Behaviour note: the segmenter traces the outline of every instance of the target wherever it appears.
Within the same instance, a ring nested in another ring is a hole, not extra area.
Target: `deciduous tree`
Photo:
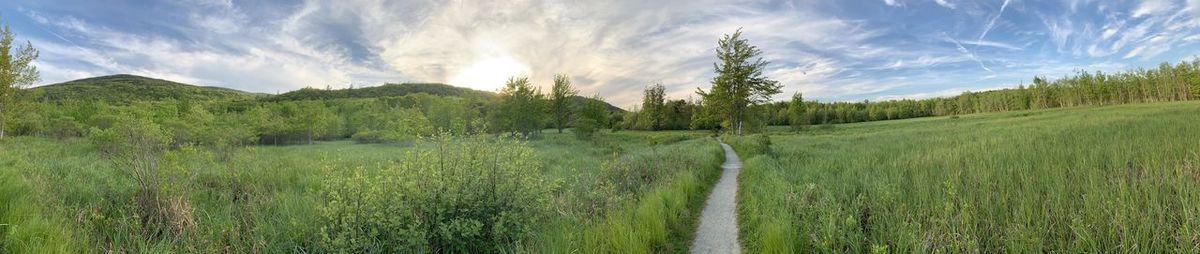
[[[776,81],[765,76],[763,72],[769,63],[761,58],[762,52],[757,47],[750,44],[748,40],[741,37],[742,33],[740,29],[734,33],[726,35],[718,41],[717,56],[720,62],[714,63],[714,68],[717,75],[712,80],[712,87],[708,92],[698,89],[697,93],[703,98],[704,104],[711,112],[724,118],[722,125],[731,129],[740,136],[743,131],[743,125],[749,114],[750,106],[769,101],[770,97],[781,92],[782,86]]]
[[[561,133],[572,117],[573,97],[577,96],[578,92],[572,85],[567,76],[563,74],[555,75],[554,84],[551,90],[550,99],[550,108],[554,123],[559,133]]]
[[[26,93],[24,89],[40,79],[38,69],[31,63],[38,58],[38,52],[28,40],[23,47],[14,47],[15,38],[9,26],[6,23],[0,31],[0,139],[4,139],[8,121],[14,120]]]

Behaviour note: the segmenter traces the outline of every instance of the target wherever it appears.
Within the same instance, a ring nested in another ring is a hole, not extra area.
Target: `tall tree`
[[[525,76],[518,78],[511,78],[500,92],[501,102],[496,117],[498,126],[501,130],[523,135],[529,137],[536,134],[543,126],[542,122],[544,118],[543,113],[544,95],[541,94],[540,89],[535,88]]]
[[[6,23],[0,32],[0,140],[5,137],[8,122],[14,119],[25,93],[24,89],[40,79],[38,70],[32,63],[38,56],[38,52],[28,40],[23,47],[18,48],[13,46],[15,38],[9,26]]]
[[[561,133],[572,117],[573,97],[577,96],[578,91],[574,89],[568,77],[563,74],[557,74],[554,79],[554,84],[551,90],[550,99],[550,108],[554,123],[559,133]]]
[[[793,94],[793,95],[788,105],[787,110],[787,116],[789,124],[792,126],[793,130],[798,130],[809,123],[807,118],[805,114],[807,111],[801,92],[797,92]]]
[[[665,88],[665,87],[660,84],[653,84],[644,90],[642,109],[639,113],[639,124],[643,126],[639,126],[636,128],[647,130],[658,130],[662,129],[664,122]]]
[[[750,106],[769,101],[770,97],[781,92],[782,87],[777,81],[769,79],[763,73],[769,62],[765,61],[761,58],[762,51],[750,44],[748,40],[741,38],[741,28],[734,33],[726,35],[718,41],[717,56],[720,62],[714,64],[714,68],[717,75],[712,80],[712,88],[708,92],[698,89],[697,93],[703,98],[705,107],[711,107],[712,113],[723,116],[724,120],[723,125],[733,130],[736,134],[741,135]]]

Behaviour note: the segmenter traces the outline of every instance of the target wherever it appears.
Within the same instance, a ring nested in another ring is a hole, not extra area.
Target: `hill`
[[[305,100],[321,100],[355,98],[370,98],[402,96],[417,93],[424,93],[432,95],[481,99],[484,100],[495,98],[495,94],[487,92],[437,83],[403,83],[399,84],[385,84],[380,86],[346,89],[326,90],[311,88],[305,88],[273,96],[267,99],[274,101]]]
[[[346,99],[353,98],[371,98],[403,96],[408,94],[423,93],[432,95],[468,98],[483,100],[492,100],[499,96],[494,93],[438,83],[401,83],[399,84],[387,84],[379,86],[344,89],[327,90],[311,88],[305,88],[269,97],[265,100],[276,101],[313,100]],[[592,98],[577,96],[571,98],[576,105],[581,105]],[[624,110],[611,104],[602,101],[610,112],[624,112]]]
[[[225,88],[198,86],[165,80],[125,74],[105,76],[82,79],[32,88],[38,96],[38,100],[52,102],[71,100],[94,101],[103,101],[111,103],[123,104],[141,101],[151,101],[171,99],[182,100],[237,100],[254,99],[264,95]]]
[[[75,80],[61,83],[31,88],[38,96],[38,101],[51,102],[58,102],[70,100],[87,101],[102,101],[117,104],[126,104],[134,102],[166,100],[170,99],[181,100],[246,100],[259,99],[269,101],[321,100],[338,99],[392,97],[418,93],[442,96],[469,98],[484,101],[498,98],[495,93],[437,83],[406,83],[347,89],[328,90],[305,88],[276,95],[253,93],[227,88],[199,86],[166,80],[125,74],[120,74]],[[624,112],[623,109],[604,102],[610,112]],[[579,105],[592,98],[576,96],[573,100]]]

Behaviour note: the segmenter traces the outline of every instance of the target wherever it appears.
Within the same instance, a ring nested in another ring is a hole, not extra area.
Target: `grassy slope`
[[[33,88],[31,89],[39,94],[42,101],[103,101],[121,104],[140,101],[152,101],[169,99],[208,100],[227,100],[250,99],[260,97],[261,95],[231,89],[216,87],[202,87],[165,80],[129,75],[113,75],[76,80]]]
[[[172,252],[258,252],[281,253],[310,250],[319,243],[320,217],[316,209],[322,204],[318,193],[329,168],[376,167],[389,163],[409,147],[386,145],[358,145],[347,142],[329,142],[311,146],[254,147],[237,150],[229,161],[222,161],[206,150],[186,150],[169,153],[164,167],[171,183],[167,193],[183,193],[188,196],[196,225],[180,242],[142,241],[130,212],[135,184],[118,165],[102,157],[84,140],[62,141],[21,137],[0,140],[0,150],[13,151],[0,154],[0,205],[0,245],[12,252],[72,252],[70,248],[85,250]],[[547,134],[545,139],[530,143],[544,161],[546,175],[560,185],[555,198],[555,210],[563,213],[542,225],[545,230],[522,248],[538,252],[554,250],[593,251],[609,249],[646,250],[680,252],[686,249],[692,223],[700,205],[697,200],[714,178],[709,176],[720,160],[706,160],[713,155],[706,149],[717,146],[708,139],[681,141],[704,135],[690,132],[661,133],[622,132],[606,135],[596,143],[576,141],[571,133]],[[651,184],[626,192],[599,192],[592,188],[602,185],[599,177],[620,175],[600,169],[616,161],[638,165],[627,169],[657,177]],[[629,235],[625,229],[632,226],[654,234]],[[647,165],[659,166],[672,165],[669,169],[650,171]],[[617,238],[598,243],[588,242],[602,237]],[[602,200],[602,206],[584,202]],[[651,139],[662,145],[651,148]],[[590,232],[578,231],[585,224]]]
[[[952,252],[1197,252],[1200,241],[1200,143],[1200,101],[1100,107],[1073,108],[984,114],[840,125],[830,129],[816,129],[802,135],[775,135],[772,147],[778,156],[759,156],[748,159],[740,179],[739,210],[743,240],[750,253],[823,252],[864,252],[868,251],[915,252],[945,251]]]

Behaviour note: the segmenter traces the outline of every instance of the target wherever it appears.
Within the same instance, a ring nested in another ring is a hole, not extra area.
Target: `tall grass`
[[[822,252],[1150,252],[1200,252],[1200,160],[1200,102],[1183,102],[998,113],[846,125],[809,134],[772,136],[776,156],[756,156],[747,160],[739,180],[743,183],[739,195],[739,221],[748,252],[767,253]]]
[[[60,217],[50,216],[44,217],[45,212],[41,206],[37,205],[39,199],[23,176],[11,170],[20,162],[9,160],[0,160],[0,253],[70,253],[78,250],[72,247],[77,243],[77,239]]]
[[[437,147],[421,142],[410,145],[363,145],[344,141],[305,146],[245,147],[222,152],[199,147],[181,147],[162,154],[162,171],[170,193],[178,193],[195,225],[164,237],[146,237],[137,210],[138,185],[123,165],[101,153],[96,146],[82,139],[64,141],[22,137],[0,141],[0,216],[0,243],[6,252],[20,253],[73,252],[181,252],[284,253],[338,251],[322,234],[322,227],[329,224],[330,201],[329,181],[342,173],[379,169],[395,169],[406,162],[408,151],[431,151]],[[646,251],[657,252],[685,252],[704,196],[719,171],[720,151],[715,143],[697,132],[622,132],[601,134],[592,141],[579,141],[569,134],[547,134],[543,139],[517,144],[531,148],[534,153],[528,168],[537,168],[552,190],[544,208],[549,212],[522,237],[510,238],[508,246],[491,251],[560,252]],[[353,197],[342,195],[342,201],[354,201]]]
[[[704,198],[719,174],[723,155],[718,145],[710,139],[695,139],[705,135],[698,132],[671,132],[649,135],[643,132],[624,132],[598,137],[593,146],[582,146],[572,143],[585,141],[558,139],[551,135],[539,145],[552,175],[564,175],[555,204],[557,218],[544,226],[543,232],[530,241],[523,251],[546,253],[678,253],[687,251]],[[546,149],[555,146],[568,149]]]

